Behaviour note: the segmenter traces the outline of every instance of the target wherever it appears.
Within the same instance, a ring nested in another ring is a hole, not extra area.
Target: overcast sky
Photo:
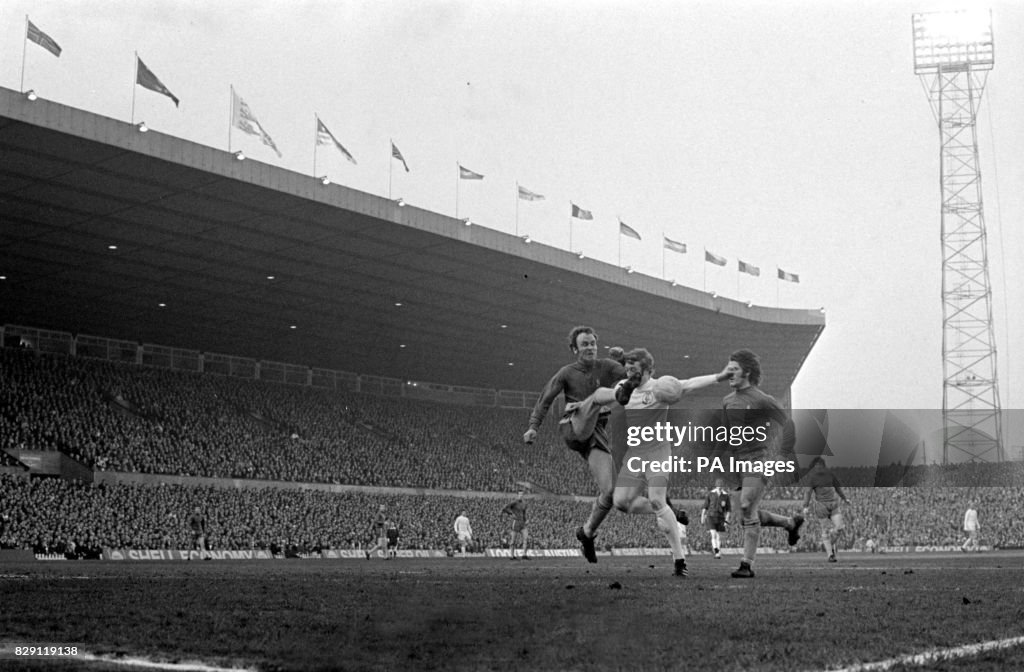
[[[1024,3],[1014,0],[974,3],[877,1],[551,2],[490,1],[344,2],[133,0],[6,0],[0,7],[0,85],[17,90],[23,84],[51,100],[121,120],[145,121],[156,131],[228,150],[229,86],[233,85],[284,155],[281,159],[252,136],[232,130],[230,147],[258,160],[310,175],[314,170],[315,113],[359,162],[355,166],[330,147],[317,148],[316,173],[368,193],[393,196],[444,214],[469,216],[483,225],[567,249],[570,235],[570,201],[593,212],[594,221],[572,223],[572,249],[611,263],[630,265],[654,277],[664,277],[763,305],[827,310],[827,327],[792,388],[794,405],[815,408],[942,408],[938,128],[912,63],[911,14],[970,6],[993,8],[996,64],[987,81],[978,126],[1003,406],[1024,406],[1024,283]],[[136,52],[182,104],[134,85]],[[59,59],[24,39],[26,15],[64,49]],[[686,256],[662,252],[662,235],[689,245]],[[547,197],[534,203],[516,200],[516,183]],[[456,162],[486,177],[457,184]],[[761,278],[737,274],[737,258],[761,268]],[[727,270],[704,263],[704,248],[729,260]],[[642,235],[642,241],[619,237],[618,217]],[[800,284],[776,282],[776,267],[800,275]],[[390,140],[400,148],[412,172],[391,159]]]

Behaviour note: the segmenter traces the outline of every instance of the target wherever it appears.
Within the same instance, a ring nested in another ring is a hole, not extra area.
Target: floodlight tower
[[[994,67],[994,45],[990,10],[913,14],[914,73],[919,75],[938,125],[940,137],[941,238],[942,252],[944,462],[965,460],[1003,461],[1002,435],[996,355],[976,127],[976,117],[988,72]]]

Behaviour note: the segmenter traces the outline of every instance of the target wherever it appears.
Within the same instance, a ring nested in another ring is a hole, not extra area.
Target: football
[[[682,384],[676,377],[666,375],[655,379],[652,391],[654,398],[661,403],[673,404],[679,401],[683,394],[683,388]]]

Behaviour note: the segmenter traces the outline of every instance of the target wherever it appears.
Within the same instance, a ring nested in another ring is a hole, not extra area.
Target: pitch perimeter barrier
[[[200,560],[200,553],[196,551],[157,549],[104,549],[101,559],[114,562],[165,561],[175,562]],[[284,554],[273,555],[269,550],[215,550],[205,553],[215,560],[278,560],[287,559]],[[914,546],[888,546],[877,548],[874,554],[960,553],[962,549],[957,545],[918,545]],[[2,549],[0,553],[0,563],[38,561],[69,561],[65,554],[50,554],[34,553],[30,550],[16,550]],[[352,549],[328,549],[318,553],[301,553],[287,558],[313,560],[366,560],[365,551]],[[669,548],[623,548],[596,552],[601,557],[624,557],[667,556],[671,553]],[[441,549],[404,549],[397,552],[398,558],[463,558],[461,554],[450,556]],[[538,558],[580,558],[581,552],[575,549],[529,549],[528,556]],[[469,554],[469,557],[506,558],[512,557],[509,549],[488,549],[483,553]],[[793,553],[772,548],[758,548],[758,555]],[[724,555],[742,555],[742,548],[723,548],[720,552]],[[841,554],[872,555],[870,551],[859,549],[845,549]],[[980,552],[990,552],[996,550],[1016,550],[1010,547],[1003,549],[990,546],[980,546]],[[711,555],[706,551],[697,551],[690,555]],[[819,551],[799,551],[799,553],[816,553]]]

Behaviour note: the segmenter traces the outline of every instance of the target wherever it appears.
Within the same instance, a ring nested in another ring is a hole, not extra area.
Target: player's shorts
[[[587,439],[577,439],[571,423],[563,422],[559,424],[559,429],[564,441],[569,449],[580,454],[584,460],[588,459],[591,450],[599,450],[611,454],[610,441],[607,429],[607,423],[610,412],[601,412],[598,416],[593,432]]]
[[[517,533],[525,531],[527,529],[527,525],[525,521],[521,521],[517,519],[513,521],[512,531]]]
[[[726,532],[726,526],[724,518],[715,518],[707,517],[705,522],[706,529],[722,533]]]
[[[397,548],[398,542],[398,538],[389,538],[387,542],[387,548]]]
[[[203,547],[205,547],[206,542],[205,535],[200,532],[193,532],[193,544],[195,545],[197,544]]]
[[[467,533],[459,533],[457,536],[458,541],[462,543],[470,543],[472,540],[471,534]]]
[[[835,530],[840,530],[845,527],[845,523],[840,506],[839,500],[829,503],[815,502],[814,509],[815,516],[820,519],[830,519]]]

